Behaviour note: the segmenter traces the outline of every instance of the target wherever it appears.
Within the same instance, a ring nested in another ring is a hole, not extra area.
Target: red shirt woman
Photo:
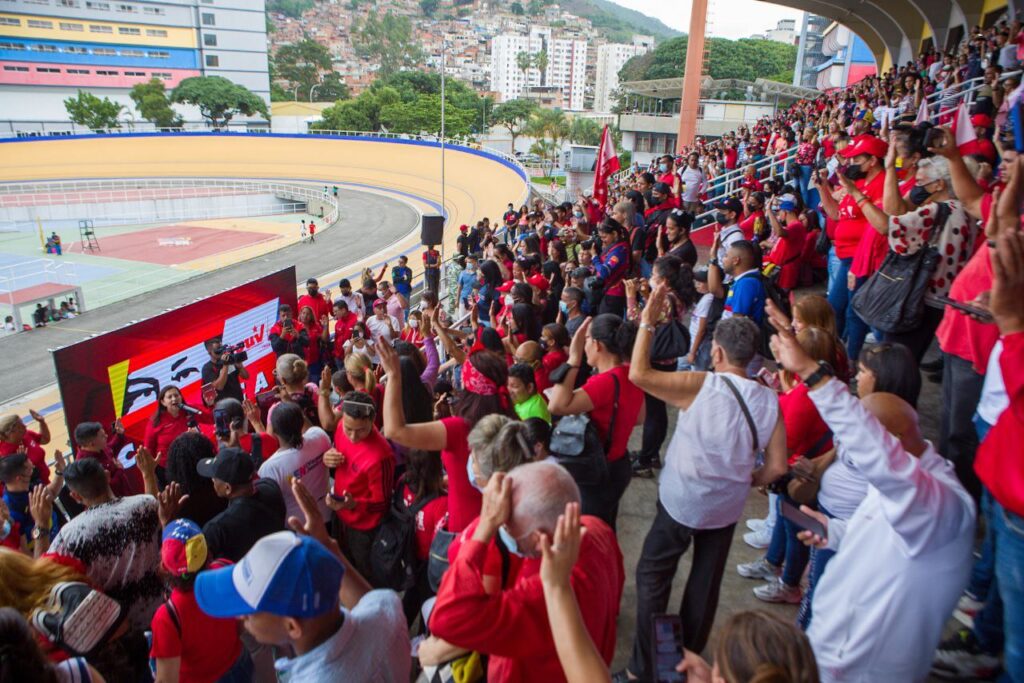
[[[178,386],[168,385],[161,389],[158,395],[157,409],[152,418],[147,422],[144,438],[144,445],[157,460],[157,466],[166,467],[167,455],[171,443],[175,438],[189,429],[189,422],[192,416],[182,407],[186,405]],[[195,416],[196,422],[212,423],[212,418],[202,410]]]
[[[24,447],[28,458],[35,465],[43,484],[50,484],[50,472],[46,462],[45,450],[41,447],[50,442],[50,432],[44,417],[34,410],[29,410],[30,416],[38,422],[39,432],[28,430],[18,414],[11,414],[0,417],[0,457],[4,457],[17,452],[20,448]],[[0,485],[0,492],[4,491],[2,485]]]

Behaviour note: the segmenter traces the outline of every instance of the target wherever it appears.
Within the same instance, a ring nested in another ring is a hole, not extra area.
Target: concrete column
[[[682,147],[692,144],[696,134],[702,72],[708,0],[693,0],[684,75],[679,129],[675,151],[679,151]]]

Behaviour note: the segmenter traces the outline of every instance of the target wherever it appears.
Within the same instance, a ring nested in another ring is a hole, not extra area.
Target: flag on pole
[[[608,191],[608,181],[611,175],[620,170],[620,164],[608,126],[606,125],[603,130],[595,165],[595,172],[593,190],[593,198],[603,211],[607,203]]]
[[[955,141],[958,148],[977,139],[968,109],[966,103],[962,102],[957,110],[954,123]]]
[[[930,114],[926,97],[921,99],[922,101],[914,123],[916,125],[931,121],[930,120]]]

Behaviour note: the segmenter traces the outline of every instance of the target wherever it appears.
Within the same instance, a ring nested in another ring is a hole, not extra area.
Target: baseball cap
[[[233,485],[241,485],[251,481],[255,473],[255,466],[249,454],[241,448],[233,447],[223,447],[218,453],[216,457],[203,459],[198,462],[197,469],[199,475],[208,478],[215,478]]]
[[[656,182],[653,186],[652,190],[660,194],[667,195],[671,195],[672,191],[670,187],[667,183],[661,182]]]
[[[193,590],[199,606],[208,615],[217,618],[230,618],[263,612],[296,618],[310,618],[337,608],[339,590],[344,572],[343,564],[319,542],[307,536],[300,536],[290,531],[281,531],[261,538],[236,565],[199,573]]]
[[[528,278],[527,281],[530,285],[538,288],[543,291],[547,291],[549,289],[550,285],[549,281],[542,275],[538,273]]]
[[[795,195],[786,193],[780,196],[779,201],[779,208],[783,211],[794,211],[797,205]]]
[[[714,203],[714,208],[721,210],[725,210],[734,212],[738,214],[743,214],[743,207],[739,199],[732,197],[727,197]]]
[[[707,283],[708,279],[708,271],[705,267],[697,270],[693,271],[694,280],[700,282]]]
[[[315,277],[311,277],[307,279],[306,283],[307,285],[312,284],[318,284],[318,280]]]
[[[888,144],[879,138],[873,135],[862,135],[854,138],[851,144],[841,151],[840,155],[845,158],[852,158],[862,155],[868,155],[880,158],[886,157],[888,150]]]
[[[205,565],[208,554],[207,544],[199,526],[193,521],[186,519],[176,519],[165,527],[162,535],[161,558],[164,568],[174,576],[181,576],[198,572]]]
[[[991,128],[993,125],[993,121],[991,117],[985,114],[974,114],[970,120],[972,125],[978,127]]]
[[[514,286],[515,282],[511,280],[508,280],[497,287],[496,290],[497,291],[504,293],[510,292],[513,286]]]
[[[459,228],[460,232],[467,232],[469,228],[469,226],[465,224],[461,224]]]

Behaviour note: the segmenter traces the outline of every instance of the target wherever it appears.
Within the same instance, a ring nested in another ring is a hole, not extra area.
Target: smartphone
[[[653,666],[655,683],[678,683],[687,681],[687,674],[676,671],[676,666],[682,661],[684,654],[682,622],[678,614],[655,614],[653,618]]]
[[[814,533],[823,539],[827,539],[827,527],[815,518],[803,512],[786,500],[782,500],[780,512],[784,517],[803,529]]]
[[[231,427],[227,409],[213,409],[213,415],[216,435],[222,438],[226,438],[230,435]]]
[[[948,297],[939,295],[929,297],[940,303],[976,317],[983,321],[984,323],[991,324],[995,322],[990,312],[975,306],[954,300]]]
[[[781,391],[781,385],[777,375],[766,368],[762,367],[757,374],[757,378],[761,380],[764,385],[776,391]]]

